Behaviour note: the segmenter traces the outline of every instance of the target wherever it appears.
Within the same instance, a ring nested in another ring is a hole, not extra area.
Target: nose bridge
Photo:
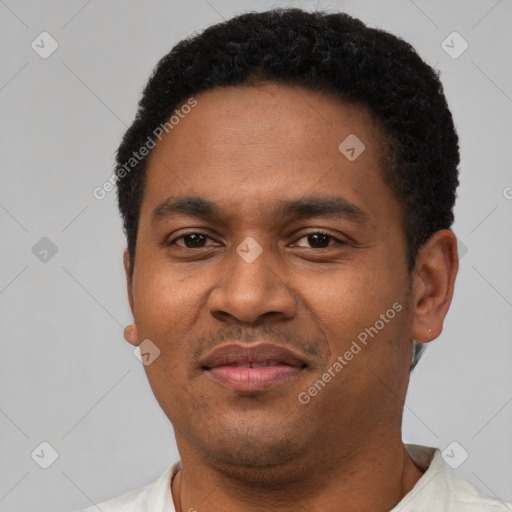
[[[249,242],[244,241],[236,250],[231,256],[226,275],[226,282],[227,288],[230,292],[244,295],[244,288],[263,294],[268,292],[275,286],[278,279],[272,267],[270,249],[257,249]]]
[[[249,236],[224,260],[225,271],[219,272],[219,281],[209,298],[209,307],[212,314],[221,312],[231,315],[241,321],[250,322],[267,313],[279,313],[286,316],[293,316],[295,312],[295,298],[280,276],[273,257],[270,248],[264,248]]]

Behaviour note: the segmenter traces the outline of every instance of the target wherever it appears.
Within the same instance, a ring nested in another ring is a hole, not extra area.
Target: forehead
[[[179,120],[174,116],[179,123],[172,128],[153,152],[154,157],[169,150],[177,151],[181,154],[188,152],[211,154],[220,149],[224,151],[228,145],[231,154],[248,152],[247,144],[265,144],[290,155],[323,152],[329,146],[338,157],[338,145],[346,136],[358,134],[375,149],[382,139],[380,132],[368,110],[361,105],[344,102],[332,94],[313,91],[302,87],[267,82],[258,86],[222,87],[207,91],[196,96],[197,106]]]
[[[390,192],[382,177],[382,135],[368,111],[361,106],[345,103],[331,95],[315,92],[299,87],[271,83],[255,87],[228,87],[211,90],[194,96],[198,104],[171,129],[155,147],[148,161],[146,183],[141,217],[150,215],[150,210],[172,195],[203,197],[219,203],[228,208],[247,208],[246,213],[268,206],[276,200],[287,196],[296,198],[313,192],[319,194],[338,192],[354,204],[368,202],[371,208],[386,199],[390,199]]]

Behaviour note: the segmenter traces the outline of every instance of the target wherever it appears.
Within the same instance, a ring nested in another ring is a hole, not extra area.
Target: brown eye
[[[332,241],[342,244],[343,242],[330,235],[326,233],[316,232],[305,235],[299,239],[299,243],[297,243],[298,246],[303,247],[317,249],[326,248],[333,244],[329,243]],[[305,244],[300,242],[304,240],[308,242]]]
[[[328,246],[330,241],[330,236],[320,233],[316,233],[314,234],[308,235],[308,241],[311,246],[315,248],[319,248],[319,247],[323,248]]]
[[[206,235],[199,233],[192,233],[183,235],[176,239],[171,242],[181,247],[192,248],[199,248],[204,247],[206,241],[209,237]],[[183,240],[183,244],[175,243],[179,240]]]

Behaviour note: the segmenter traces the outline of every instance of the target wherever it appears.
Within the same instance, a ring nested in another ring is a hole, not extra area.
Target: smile
[[[289,348],[267,343],[231,343],[217,348],[204,359],[202,367],[213,380],[234,390],[242,392],[253,392],[262,391],[268,388],[288,381],[308,366],[302,357]]]

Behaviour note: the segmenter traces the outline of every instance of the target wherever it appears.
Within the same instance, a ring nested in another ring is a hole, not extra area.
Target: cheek
[[[302,296],[307,302],[306,306],[313,316],[312,320],[315,329],[322,332],[326,339],[330,349],[330,360],[328,365],[323,371],[333,370],[337,376],[329,385],[330,393],[324,395],[335,411],[340,405],[340,396],[344,396],[343,403],[345,407],[359,407],[362,399],[368,401],[368,396],[376,395],[373,387],[380,384],[376,375],[388,382],[392,382],[402,374],[401,369],[407,367],[406,352],[402,347],[408,320],[407,306],[404,302],[404,283],[390,270],[375,264],[372,268],[358,269],[353,268],[335,271],[324,277],[315,276],[304,288],[310,290]],[[375,401],[376,408],[381,397],[377,394]],[[338,367],[333,366],[338,361]]]
[[[205,291],[200,289],[198,279],[192,279],[192,274],[188,272],[188,277],[177,272],[168,265],[152,263],[141,258],[139,262],[141,271],[135,273],[133,285],[134,297],[134,316],[140,339],[150,338],[163,350],[171,351],[175,354],[186,341],[187,335],[197,319],[199,305]]]
[[[135,303],[134,316],[140,340],[149,339],[159,348],[159,355],[152,363],[144,367],[147,378],[156,399],[171,421],[176,421],[173,412],[194,405],[183,385],[187,378],[188,352],[197,314],[197,293],[185,280],[181,283],[175,272],[161,265],[144,261],[141,256],[139,269],[143,270],[134,276],[133,286]],[[177,393],[172,390],[182,390]]]
[[[373,265],[373,270],[369,268],[341,268],[322,275],[317,274],[306,282],[302,276],[301,295],[307,309],[312,312],[318,325],[333,342],[343,345],[356,337],[361,331],[375,323],[400,297],[398,285],[395,289],[391,284],[393,282],[388,271]]]

